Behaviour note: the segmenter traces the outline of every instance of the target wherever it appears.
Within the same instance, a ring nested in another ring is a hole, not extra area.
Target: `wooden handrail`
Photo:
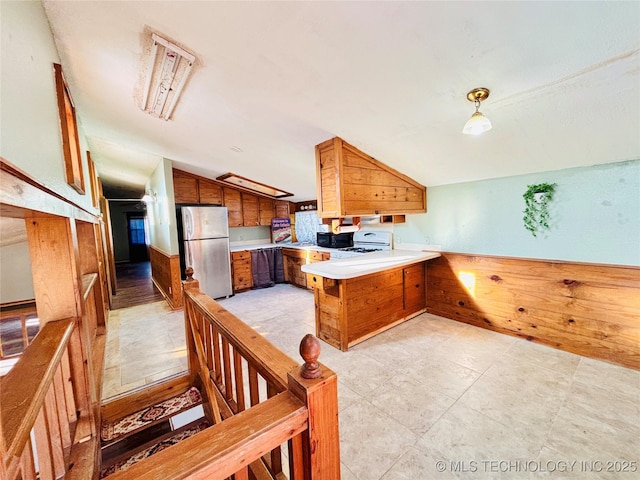
[[[2,406],[1,417],[2,427],[6,448],[6,460],[21,454],[54,379],[54,375],[60,364],[74,329],[74,318],[48,322],[25,351],[19,361],[5,377],[0,378],[0,402]]]
[[[109,480],[127,480],[133,478],[140,480],[167,479],[223,479],[246,467],[253,461],[307,428],[308,415],[304,403],[288,392],[284,392],[238,414],[146,459],[125,470],[109,476]]]
[[[205,294],[201,293],[198,289],[191,289],[185,288],[185,309],[187,309],[186,301],[190,301],[196,311],[201,315],[213,321],[223,337],[227,339],[249,363],[255,366],[267,381],[278,387],[278,391],[283,391],[287,389],[287,374],[294,368],[300,365],[272,344],[253,329],[225,309],[218,303]]]

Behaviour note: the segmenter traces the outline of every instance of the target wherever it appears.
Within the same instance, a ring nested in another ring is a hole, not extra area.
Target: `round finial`
[[[185,268],[186,282],[193,281],[193,279],[194,269],[191,267],[187,267]]]
[[[322,370],[317,361],[320,354],[321,348],[319,340],[311,334],[306,334],[301,341],[299,349],[300,354],[305,361],[301,368],[301,377],[308,379],[312,379],[319,378],[322,374]]]

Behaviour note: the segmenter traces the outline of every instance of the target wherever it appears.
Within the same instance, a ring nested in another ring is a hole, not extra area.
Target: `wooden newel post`
[[[184,310],[185,333],[187,352],[187,358],[189,365],[189,372],[192,385],[198,376],[200,368],[195,342],[191,329],[191,318],[195,319],[195,311],[194,313],[192,302],[186,292],[191,292],[196,296],[199,291],[199,282],[193,278],[194,272],[193,267],[187,267],[185,270],[186,279],[182,282]]]
[[[306,334],[300,343],[299,352],[305,362],[301,367],[300,373],[303,378],[310,379],[314,379],[320,377],[322,374],[322,369],[317,361],[321,351],[321,348],[319,340],[311,334]]]
[[[194,273],[194,269],[191,267],[186,267],[185,270],[186,279],[183,282],[183,288],[186,290],[192,290],[199,289],[199,282],[195,279],[193,277]]]
[[[309,333],[302,340],[300,344],[300,353],[305,362],[301,367],[296,368],[289,372],[288,377],[289,391],[305,402],[308,409],[308,429],[290,441],[301,446],[302,458],[293,455],[290,459],[291,480],[338,480],[340,476],[340,458],[338,416],[337,375],[330,369],[317,362],[321,350],[319,340]]]

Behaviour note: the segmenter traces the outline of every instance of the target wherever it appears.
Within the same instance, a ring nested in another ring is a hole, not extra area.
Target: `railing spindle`
[[[57,414],[59,420],[60,430],[63,448],[68,448],[71,444],[71,435],[67,410],[66,399],[65,395],[62,370],[61,366],[59,366],[54,377],[54,389]]]
[[[45,414],[45,409],[42,407],[37,416],[34,425],[35,446],[36,448],[38,460],[38,475],[41,480],[53,480],[56,478],[54,468],[53,454],[49,440],[50,436],[48,423]]]
[[[243,411],[246,407],[245,403],[244,384],[243,374],[242,357],[235,348],[233,348],[234,366],[234,378],[236,390],[236,396],[237,412]]]
[[[44,408],[45,416],[49,429],[49,441],[53,462],[53,466],[55,478],[60,478],[65,474],[65,470],[63,444],[61,433],[60,422],[58,415],[58,411],[55,399],[54,389],[50,387],[45,397]]]
[[[20,459],[20,464],[22,480],[37,480],[37,474],[35,469],[33,451],[30,439],[26,444]]]
[[[256,369],[250,363],[248,366],[249,392],[250,394],[250,401],[251,407],[259,403],[259,395],[258,374]]]
[[[228,400],[233,400],[233,395],[231,375],[231,366],[229,348],[229,343],[226,338],[222,337],[222,347],[223,365],[223,369],[225,392],[225,398]]]
[[[64,394],[66,399],[67,417],[69,424],[75,423],[77,420],[77,416],[76,405],[74,397],[74,391],[69,362],[69,350],[67,346],[61,360],[61,369],[63,381]]]

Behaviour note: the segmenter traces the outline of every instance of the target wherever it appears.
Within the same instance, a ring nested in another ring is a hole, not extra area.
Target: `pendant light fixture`
[[[490,91],[486,88],[476,88],[467,93],[467,99],[475,104],[476,111],[466,123],[462,131],[462,134],[479,135],[491,129],[492,125],[488,118],[486,117],[479,111],[480,103],[488,98]]]

